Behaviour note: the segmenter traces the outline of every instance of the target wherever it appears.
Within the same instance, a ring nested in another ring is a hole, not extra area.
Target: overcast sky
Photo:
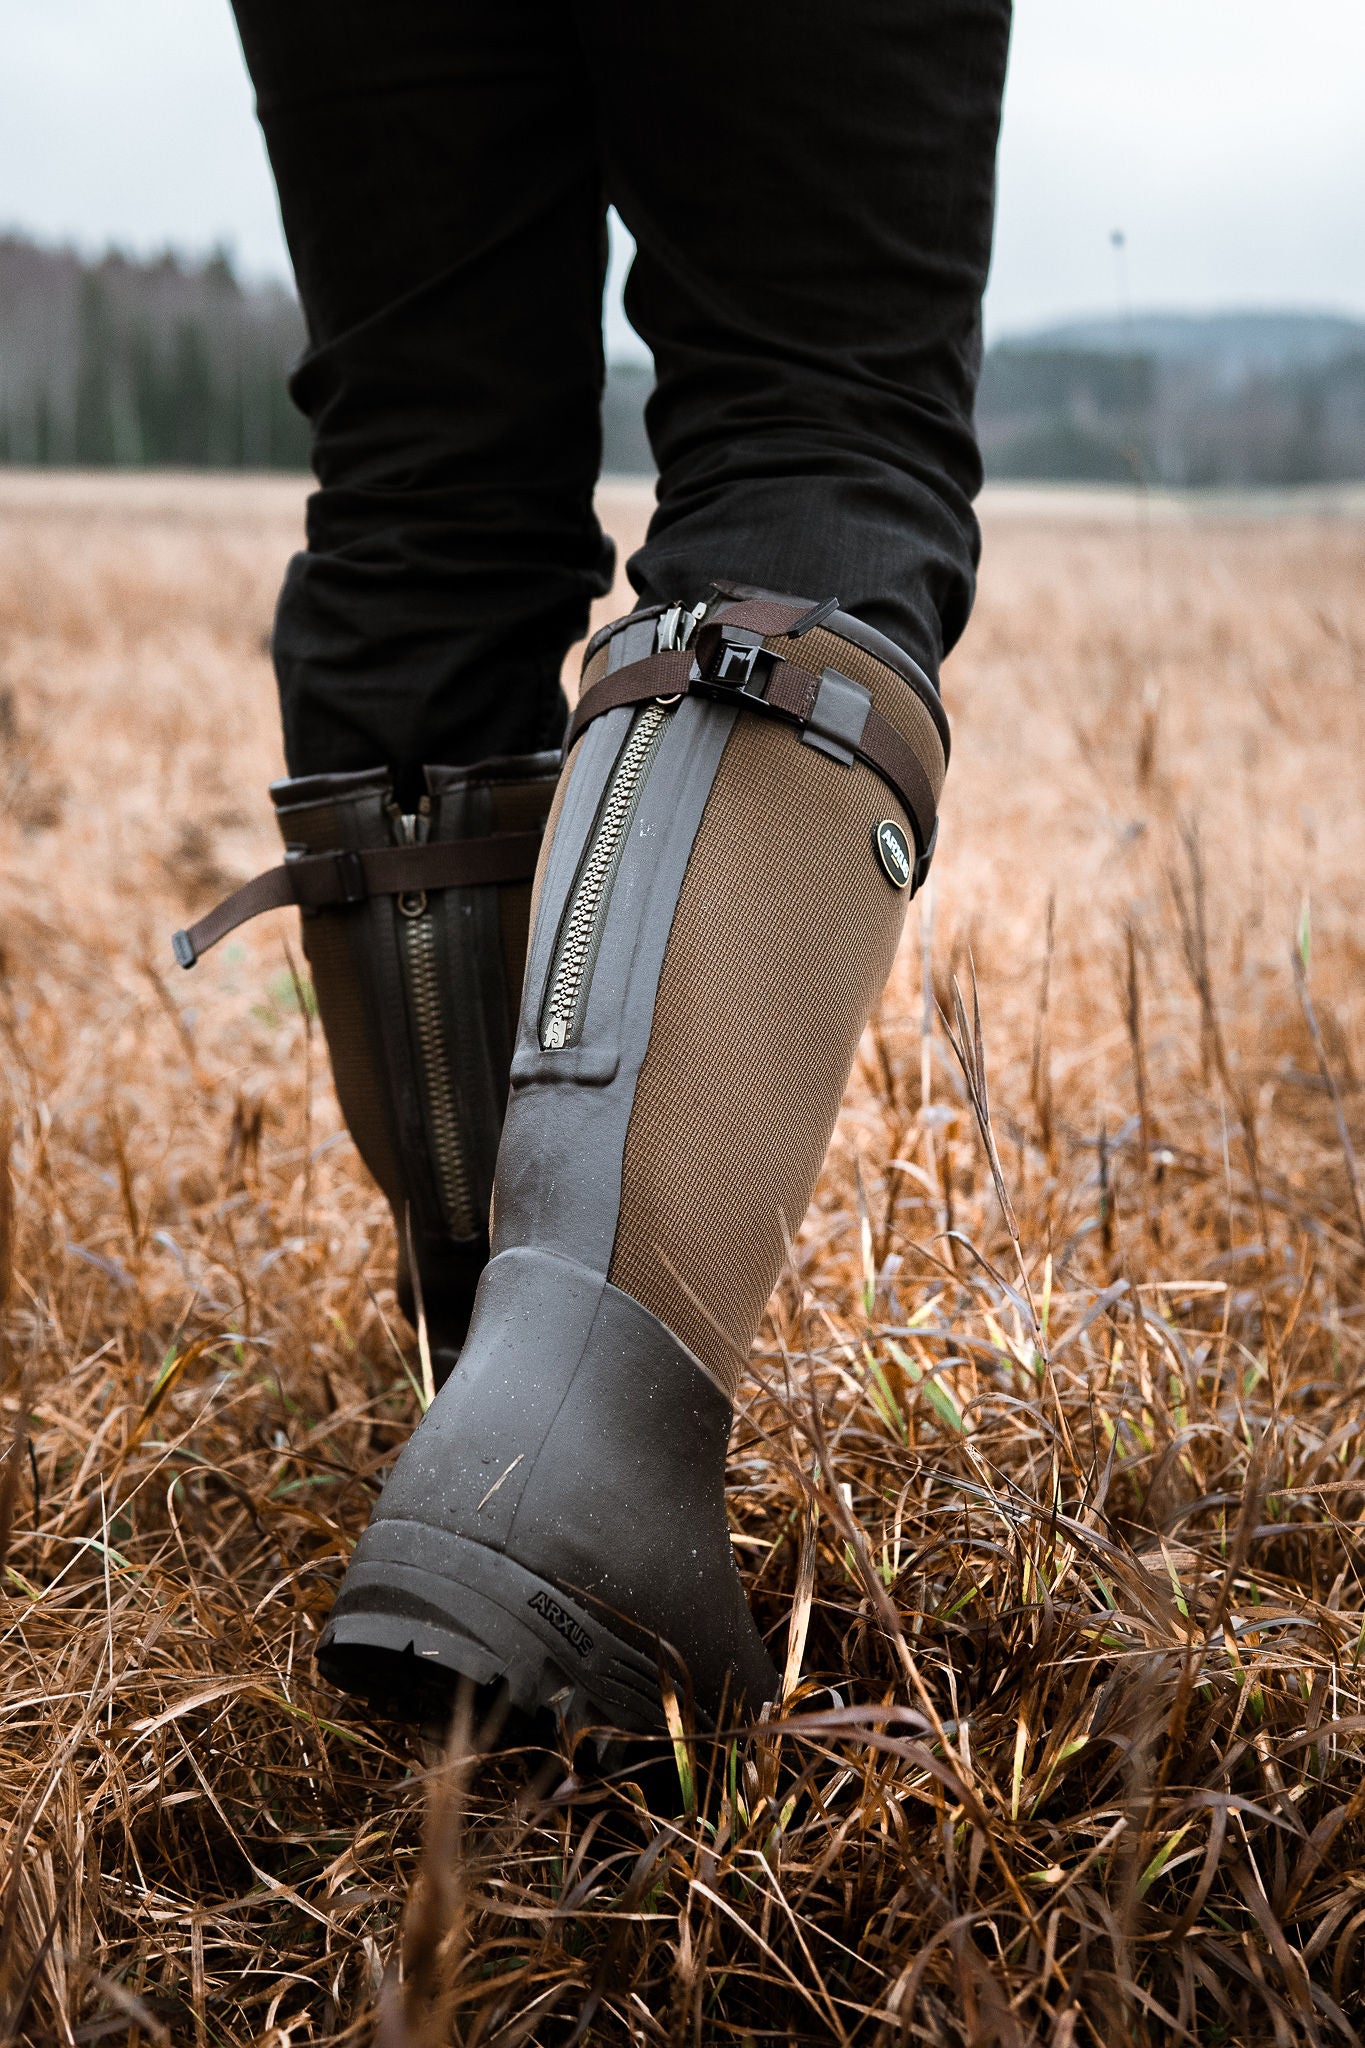
[[[1365,314],[1365,0],[1018,0],[1000,167],[999,231],[987,315],[990,333],[1016,331],[1073,314],[1114,310],[1117,287],[1111,231],[1124,230],[1131,299],[1137,307],[1304,306]],[[94,248],[112,240],[139,250],[229,242],[247,271],[282,274],[288,266],[227,0],[4,0],[0,90],[0,224]],[[610,322],[618,347],[624,328],[617,309]]]

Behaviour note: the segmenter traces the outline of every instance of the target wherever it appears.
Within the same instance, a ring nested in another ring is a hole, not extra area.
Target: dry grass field
[[[348,1550],[418,1409],[413,1337],[393,1306],[388,1225],[340,1126],[288,916],[264,920],[186,977],[170,962],[168,931],[276,854],[264,785],[279,770],[265,632],[302,498],[293,482],[0,476],[0,1070],[7,1135],[0,1514],[0,2040],[311,2048],[316,2043],[892,2044],[1340,2043],[1365,2032],[1365,520],[1347,507],[1250,516],[1056,496],[989,503],[980,608],[944,680],[956,736],[939,860],[858,1067],[819,1193],[760,1341],[732,1446],[732,1523],[756,1609],[789,1683],[774,1725],[710,1745],[683,1729],[653,1767],[574,1777],[567,1759],[434,1750],[320,1685],[310,1654]],[[640,524],[639,492],[604,494],[619,539]]]

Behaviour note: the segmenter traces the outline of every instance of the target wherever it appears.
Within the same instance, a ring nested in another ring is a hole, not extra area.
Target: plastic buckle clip
[[[723,700],[743,698],[766,706],[771,677],[785,658],[764,646],[762,636],[747,629],[726,626],[722,620],[714,630],[719,637],[702,660],[694,661],[689,686],[695,692]]]
[[[343,906],[349,906],[366,901],[370,893],[363,860],[359,852],[353,849],[341,849],[334,856],[337,879],[342,892],[340,900]]]

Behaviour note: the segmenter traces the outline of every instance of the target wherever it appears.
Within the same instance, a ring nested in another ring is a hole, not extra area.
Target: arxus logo
[[[592,1647],[592,1638],[577,1620],[546,1591],[536,1591],[528,1602],[529,1607],[547,1620],[570,1644],[581,1657],[588,1656]]]
[[[883,819],[874,828],[873,839],[880,864],[889,881],[899,890],[908,886],[912,872],[912,858],[905,834],[893,820]]]

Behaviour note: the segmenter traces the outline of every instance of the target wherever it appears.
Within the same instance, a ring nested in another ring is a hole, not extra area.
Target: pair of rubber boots
[[[556,1710],[570,1726],[661,1727],[661,1671],[711,1727],[776,1698],[778,1675],[745,1601],[729,1542],[724,1485],[732,1402],[761,1314],[812,1194],[860,1035],[890,969],[908,899],[929,864],[948,744],[935,689],[898,648],[828,604],[720,588],[704,604],[631,613],[591,640],[564,755],[431,770],[419,812],[403,816],[382,771],[275,785],[287,862],[175,942],[184,963],[265,902],[297,901],[340,1102],[359,1150],[394,1210],[405,1310],[424,1313],[439,1392],[394,1468],[344,1578],[317,1652],[327,1677],[402,1714],[431,1720],[460,1676],[505,1691],[515,1710]]]

